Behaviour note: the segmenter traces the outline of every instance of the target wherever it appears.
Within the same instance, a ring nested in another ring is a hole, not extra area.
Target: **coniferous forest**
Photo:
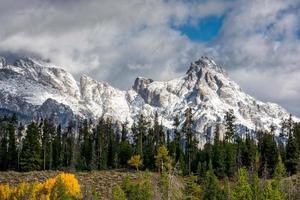
[[[174,120],[173,130],[165,130],[160,121],[157,113],[154,121],[150,122],[141,114],[138,119],[130,128],[127,123],[119,125],[113,123],[111,119],[102,118],[96,121],[86,120],[79,122],[70,122],[66,128],[54,123],[48,119],[40,119],[25,125],[18,121],[16,115],[8,116],[2,116],[0,120],[0,170],[25,172],[40,170],[81,171],[122,169],[130,171],[138,171],[159,172],[159,182],[162,194],[161,199],[277,199],[299,199],[300,193],[300,176],[298,176],[300,160],[300,123],[293,122],[292,118],[282,120],[282,128],[279,136],[275,136],[273,128],[268,132],[257,130],[255,135],[249,133],[237,134],[235,123],[235,117],[232,111],[226,113],[224,125],[226,129],[224,134],[220,134],[220,124],[215,125],[213,138],[207,137],[207,143],[199,149],[196,135],[193,130],[193,119],[191,109],[186,109],[185,118],[182,123],[177,116]],[[136,197],[138,193],[148,194],[151,190],[146,177],[141,184],[125,179],[123,184],[115,187],[112,192],[112,199],[153,199],[153,194]],[[175,198],[172,191],[172,185],[170,180],[172,176],[181,177],[184,183],[180,197]]]

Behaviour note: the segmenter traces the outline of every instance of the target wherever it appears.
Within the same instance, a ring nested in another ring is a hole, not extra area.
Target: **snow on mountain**
[[[169,81],[156,81],[141,77],[137,77],[131,90],[125,91],[118,90],[106,83],[99,82],[85,75],[81,76],[79,84],[71,74],[50,63],[30,58],[19,59],[12,65],[6,64],[5,59],[0,57],[0,108],[23,114],[32,117],[57,115],[65,122],[75,116],[82,117],[97,118],[103,116],[122,122],[128,121],[130,125],[142,112],[150,121],[154,118],[155,112],[159,112],[160,120],[166,128],[172,128],[173,120],[176,115],[183,119],[186,108],[191,107],[195,121],[194,128],[199,134],[200,139],[206,134],[210,134],[217,123],[222,123],[226,112],[232,108],[240,126],[253,130],[258,129],[268,130],[271,125],[279,130],[281,119],[289,117],[289,113],[277,104],[261,102],[243,92],[241,88],[233,81],[229,77],[222,67],[218,66],[213,60],[203,57],[197,61],[191,64],[186,74],[182,76]]]

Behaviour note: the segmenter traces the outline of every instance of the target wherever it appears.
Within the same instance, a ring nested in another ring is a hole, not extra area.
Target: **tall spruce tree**
[[[174,124],[173,122],[174,130],[174,137],[175,153],[175,159],[176,163],[179,161],[180,155],[182,151],[181,146],[181,136],[180,132],[179,127],[180,124],[178,115],[176,115],[176,117],[174,119]]]
[[[40,142],[41,136],[37,123],[33,122],[27,127],[26,134],[26,135],[23,142],[23,146],[20,158],[20,167],[22,171],[26,171],[39,170],[41,169],[41,164],[42,162],[40,157],[41,153],[41,146]]]
[[[0,131],[0,170],[7,170],[8,166],[8,132],[6,126],[7,128],[5,117],[1,124]]]
[[[8,136],[8,168],[11,170],[16,170],[17,168],[18,155],[17,151],[16,140],[15,133],[16,135],[15,124],[16,122],[11,121],[7,126]]]
[[[235,124],[234,126],[235,120],[234,112],[231,108],[227,113],[226,111],[225,120],[226,131],[225,134],[225,141],[228,142],[232,142],[234,141],[235,129]]]
[[[214,143],[212,149],[212,163],[215,174],[220,178],[223,178],[224,176],[225,167],[224,164],[224,152],[223,145],[220,140],[220,134],[219,125],[216,125],[214,133]]]
[[[44,121],[43,119],[42,132],[42,152],[43,168],[44,170],[53,168],[52,167],[52,158],[53,160],[52,153],[52,147],[53,137],[55,134],[55,127],[53,123],[47,119],[45,119]]]
[[[290,134],[288,138],[287,144],[286,147],[286,159],[285,164],[287,168],[288,173],[291,175],[296,173],[298,165],[299,165],[299,149],[297,145],[297,142],[293,134]]]
[[[263,133],[261,139],[261,141],[259,141],[259,145],[261,157],[260,167],[259,171],[261,176],[265,178],[266,178],[270,177],[273,173],[274,172],[278,157],[278,152],[277,145],[274,138],[274,135],[270,133]]]
[[[203,189],[204,190],[203,195],[203,199],[208,200],[216,200],[221,199],[222,193],[222,191],[220,187],[219,182],[213,171],[211,162],[210,160],[209,168],[207,172],[205,177]]]
[[[197,141],[196,139],[195,134],[193,131],[193,127],[192,129],[193,123],[192,110],[193,109],[189,108],[185,111],[185,121],[183,127],[183,131],[185,135],[186,139],[186,148],[185,152],[186,154],[187,166],[188,174],[191,174],[191,168],[192,160],[194,159],[197,148]]]
[[[232,200],[252,200],[253,198],[253,193],[251,187],[251,186],[248,181],[248,173],[246,169],[244,168],[240,168],[238,172],[238,178],[237,183],[233,190]]]
[[[120,146],[119,151],[119,158],[120,166],[123,167],[127,166],[127,162],[131,157],[133,152],[132,151],[132,147],[130,143],[128,138],[128,134],[127,125],[129,123],[124,123],[123,125],[122,123],[122,128],[121,132],[122,134]]]
[[[57,129],[55,133],[52,145],[52,152],[53,168],[56,169],[60,169],[58,168],[62,167],[63,153],[62,133],[62,130],[61,125],[58,125]]]
[[[68,125],[67,129],[63,134],[62,140],[63,146],[63,166],[67,168],[69,168],[74,167],[70,165],[74,164],[71,162],[74,161],[74,150],[73,152],[75,145],[75,133],[74,131],[75,127],[74,123],[70,121]]]

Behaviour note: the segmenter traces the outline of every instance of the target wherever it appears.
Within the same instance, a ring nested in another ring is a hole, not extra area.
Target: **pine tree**
[[[79,169],[85,170],[89,170],[92,159],[92,146],[90,129],[89,124],[87,120],[84,120],[84,121],[81,128],[80,126],[79,135],[79,140],[80,152],[80,156],[78,161],[78,165]]]
[[[261,156],[260,169],[259,169],[261,177],[262,176],[266,176],[265,178],[272,175],[275,169],[278,157],[278,151],[276,143],[273,135],[269,133],[263,133],[261,139],[261,140],[259,143],[260,152]]]
[[[165,141],[164,143],[165,138],[164,140],[164,134],[163,129],[161,124],[159,124],[158,119],[158,114],[156,111],[154,119],[153,132],[153,137],[154,135],[153,139],[154,151],[156,153],[158,149],[161,145],[164,145]]]
[[[107,166],[110,168],[114,168],[116,164],[116,158],[115,160],[116,154],[116,145],[115,134],[112,125],[111,119],[107,119],[106,122],[105,129],[107,141]]]
[[[225,172],[228,177],[233,177],[235,173],[236,169],[236,149],[234,144],[226,142],[224,142],[224,149],[225,154],[224,159],[225,168]]]
[[[4,123],[5,124],[1,124],[0,131],[0,170],[7,170],[8,166],[8,132],[6,128],[6,124]]]
[[[278,156],[278,161],[275,168],[274,175],[274,177],[279,183],[280,181],[286,174],[286,170],[285,166],[282,161],[280,154]]]
[[[245,144],[243,145],[244,149],[243,147],[241,154],[243,167],[244,166],[248,169],[253,171],[254,169],[255,157],[257,152],[257,148],[255,144],[255,141],[248,135],[247,135],[245,140]]]
[[[52,145],[53,154],[52,152],[53,168],[56,169],[60,169],[58,168],[62,167],[63,153],[62,135],[61,125],[59,125],[55,133]]]
[[[25,129],[25,128],[21,122],[18,128],[17,139],[17,169],[20,170],[20,158],[22,147],[22,139],[23,133]]]
[[[218,179],[217,178],[213,172],[212,165],[210,161],[209,168],[210,169],[206,172],[205,181],[204,179],[203,194],[203,199],[208,200],[216,200],[221,198],[222,192],[221,188],[220,188]]]
[[[22,171],[28,171],[37,170],[41,169],[41,157],[40,159],[41,151],[41,146],[40,141],[41,135],[39,131],[39,128],[35,122],[32,122],[27,128],[26,135],[23,142],[23,146],[20,158],[20,167]]]
[[[13,125],[12,122],[7,125],[8,137],[8,168],[11,170],[16,170],[17,168],[17,162],[18,158],[16,142],[15,132],[15,128],[14,123]]]
[[[44,121],[43,119],[42,132],[42,152],[43,168],[44,170],[53,168],[52,167],[52,147],[53,137],[55,134],[55,127],[53,123],[46,119]]]
[[[299,147],[297,146],[297,142],[293,134],[291,134],[293,133],[289,134],[287,143],[286,148],[286,159],[285,164],[289,173],[290,174],[294,174],[296,173],[299,161]]]
[[[192,127],[193,123],[192,114],[192,109],[190,108],[188,108],[185,113],[185,120],[183,128],[183,132],[185,133],[186,141],[186,151],[185,149],[186,155],[187,165],[188,174],[191,174],[191,164],[194,157],[197,149],[197,141],[194,133]]]
[[[252,188],[252,199],[255,200],[261,200],[262,198],[262,191],[260,186],[260,182],[258,181],[260,181],[258,176],[257,173],[254,173],[252,179],[251,190]]]
[[[145,119],[142,113],[139,117],[137,124],[134,124],[132,128],[133,133],[135,138],[135,152],[143,157],[143,146],[144,142],[143,142],[147,133],[147,126],[148,124]]]
[[[178,161],[182,150],[181,149],[181,135],[179,130],[178,129],[180,124],[178,115],[177,114],[174,120],[173,127],[174,125],[174,135],[175,151],[175,159],[176,163]]]
[[[272,180],[268,180],[266,183],[266,184],[263,191],[263,198],[261,199],[272,200],[281,200],[286,199],[285,194],[280,191],[278,186],[273,184],[276,183]]]
[[[63,166],[68,168],[73,167],[75,166],[71,166],[75,163],[71,162],[75,160],[74,156],[75,142],[74,124],[71,122],[69,122],[67,129],[67,131],[63,133],[63,140],[62,138],[63,146]]]
[[[217,125],[215,130],[214,143],[212,149],[212,163],[215,174],[220,178],[224,177],[224,169],[225,171],[224,162],[224,155],[223,146],[220,140],[219,125]]]
[[[119,151],[119,155],[120,161],[119,159],[120,165],[120,166],[125,167],[127,165],[127,161],[131,158],[133,152],[132,147],[128,139],[128,136],[127,123],[123,124],[122,123],[122,128],[121,132],[122,134],[120,146]]]
[[[248,173],[246,169],[245,168],[241,168],[238,173],[238,180],[236,185],[233,190],[232,197],[233,200],[252,200],[253,195],[252,192],[250,184],[248,182]]]
[[[225,141],[228,142],[233,142],[235,131],[234,128],[235,130],[234,122],[235,124],[235,118],[233,110],[230,109],[227,113],[226,111],[225,120],[226,131],[225,134]]]

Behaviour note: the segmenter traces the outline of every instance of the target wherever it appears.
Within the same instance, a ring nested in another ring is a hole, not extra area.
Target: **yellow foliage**
[[[128,159],[128,164],[132,166],[133,166],[138,170],[141,165],[143,164],[143,160],[141,159],[140,155],[135,155],[131,157],[129,161]]]
[[[4,184],[0,184],[0,200],[18,200],[22,199],[31,200],[47,200],[70,199],[81,199],[82,197],[81,193],[80,186],[76,178],[73,174],[62,173],[54,178],[49,179],[43,183],[28,183],[24,182],[19,184],[16,188],[10,188],[9,186]]]
[[[9,186],[7,184],[4,184],[0,185],[0,199],[3,200],[7,200],[9,199],[11,194],[11,190]]]
[[[56,181],[54,185],[50,195],[50,199],[78,199],[82,198],[80,187],[80,186],[74,174],[61,173],[61,174],[56,177]]]
[[[29,196],[29,192],[30,186],[28,183],[21,182],[23,183],[20,183],[17,187],[13,189],[14,191],[12,197],[12,199],[17,199],[15,200],[21,199],[25,199]]]
[[[164,146],[160,146],[158,150],[157,155],[155,157],[155,161],[158,168],[160,172],[167,170],[165,171],[167,171],[171,169],[171,160],[169,156],[169,153],[166,147],[163,145]]]

